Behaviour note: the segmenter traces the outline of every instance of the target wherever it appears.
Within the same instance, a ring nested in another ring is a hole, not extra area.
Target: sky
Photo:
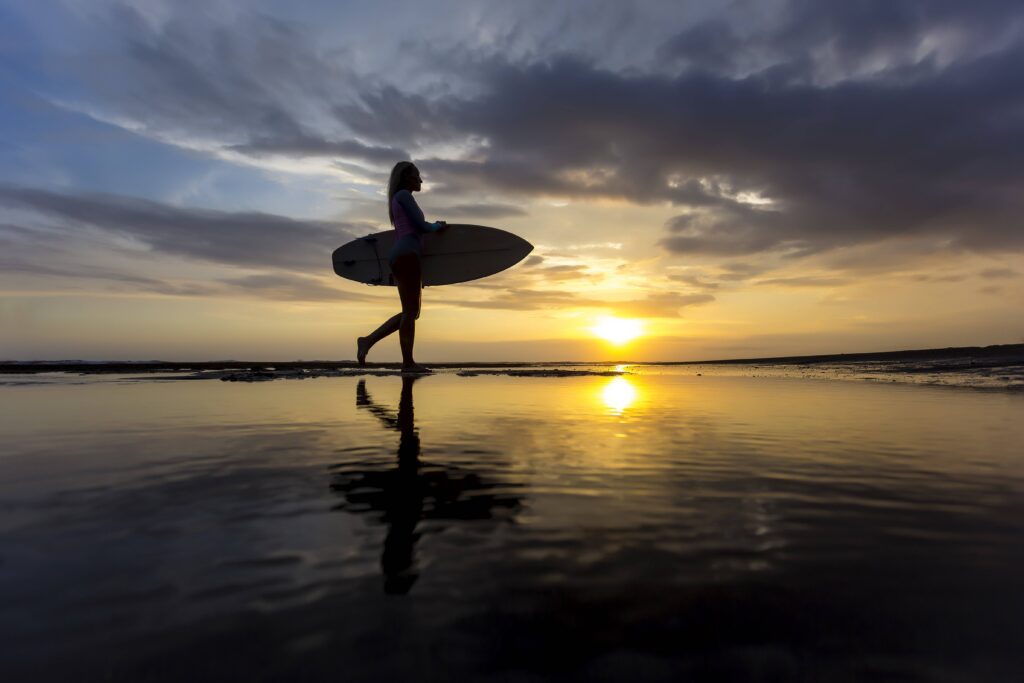
[[[330,267],[332,249],[356,237],[388,228],[385,191],[389,169],[401,159],[417,162],[425,184],[417,198],[428,219],[489,225],[515,232],[536,246],[528,260],[498,275],[462,285],[427,288],[417,331],[417,361],[693,360],[1024,342],[1024,5],[1012,0],[847,0],[509,2],[116,0],[0,1],[0,359],[347,359],[355,356],[355,340],[400,310],[396,290],[341,280]],[[627,320],[640,335],[621,345],[598,336],[611,319]],[[398,339],[392,336],[373,349],[369,360],[398,361]]]

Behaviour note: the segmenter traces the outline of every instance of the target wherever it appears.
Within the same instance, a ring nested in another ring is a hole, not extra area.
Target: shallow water
[[[790,378],[697,376],[692,368],[661,367],[619,377],[461,377],[449,372],[423,378],[343,377],[258,383],[127,381],[114,377],[0,386],[0,510],[0,667],[7,679],[148,680],[598,679],[911,680],[1015,680],[1024,661],[1024,535],[1024,394]]]

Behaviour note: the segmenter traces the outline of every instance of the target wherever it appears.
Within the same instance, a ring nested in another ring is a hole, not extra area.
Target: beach
[[[1022,663],[1024,474],[1021,392],[813,378],[710,375],[707,368],[600,366],[561,376],[460,373],[453,368],[420,379],[385,373],[257,382],[189,381],[119,374],[23,376],[0,388],[5,452],[0,461],[0,630],[2,667],[18,680],[213,680],[227,676],[252,680],[425,678],[503,680],[716,677],[803,679],[1010,680]]]

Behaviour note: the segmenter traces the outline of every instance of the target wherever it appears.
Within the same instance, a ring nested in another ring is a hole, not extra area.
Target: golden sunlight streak
[[[625,378],[620,376],[612,379],[602,390],[602,400],[609,409],[616,414],[620,414],[629,407],[636,399],[637,395],[636,388]]]
[[[643,332],[642,321],[633,319],[624,319],[613,317],[602,317],[591,330],[596,335],[616,345],[624,344],[640,336]]]

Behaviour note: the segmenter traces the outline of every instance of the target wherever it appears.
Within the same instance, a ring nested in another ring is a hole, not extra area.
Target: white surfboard
[[[450,224],[444,232],[421,234],[423,250],[422,269],[423,285],[430,286],[453,284],[482,278],[502,271],[522,261],[534,248],[529,242],[509,232],[492,227],[463,224]],[[388,262],[396,231],[390,230],[353,240],[335,250],[332,257],[335,272],[341,277],[366,284],[391,286],[395,284]]]

